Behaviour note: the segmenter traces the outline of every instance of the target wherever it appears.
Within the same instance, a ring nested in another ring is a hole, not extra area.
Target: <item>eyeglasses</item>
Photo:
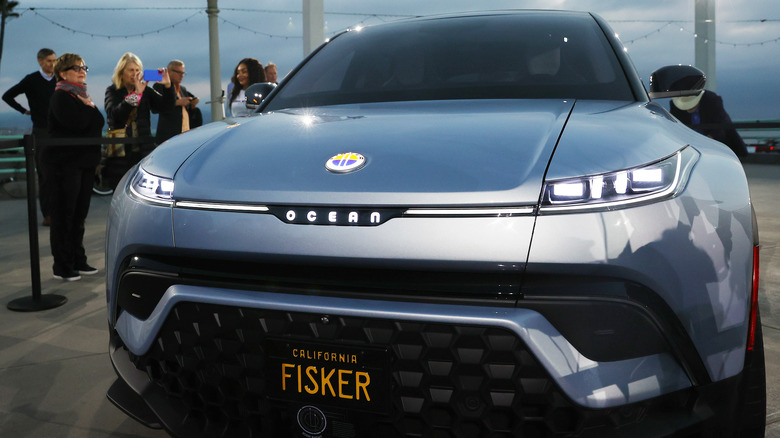
[[[183,76],[186,75],[186,72],[182,71],[175,70],[173,69],[168,69],[173,72],[174,72]]]
[[[83,72],[88,72],[89,69],[88,66],[86,66],[74,65],[64,70],[72,70],[76,72],[85,71]]]

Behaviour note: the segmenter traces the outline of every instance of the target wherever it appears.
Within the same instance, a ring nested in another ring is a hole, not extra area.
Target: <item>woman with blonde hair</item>
[[[157,113],[174,109],[176,97],[166,68],[157,69],[163,75],[159,83],[164,86],[159,88],[160,92],[146,83],[143,78],[143,64],[137,55],[127,52],[119,59],[112,76],[112,84],[106,89],[104,105],[108,120],[109,129],[125,128],[127,137],[151,137],[151,111]],[[127,145],[124,157],[107,157],[102,175],[113,188],[124,173],[152,151],[156,145],[152,142],[147,144],[135,144]]]
[[[42,153],[42,163],[46,168],[47,176],[51,178],[52,192],[50,243],[54,261],[53,270],[54,277],[66,281],[80,280],[81,275],[94,275],[99,271],[88,264],[83,242],[85,220],[89,211],[95,169],[100,159],[100,147],[96,144],[83,145],[49,146]],[[65,53],[58,58],[53,71],[58,82],[50,101],[48,115],[48,131],[51,138],[78,138],[101,137],[104,119],[87,92],[86,79],[88,69],[82,57],[74,53]]]

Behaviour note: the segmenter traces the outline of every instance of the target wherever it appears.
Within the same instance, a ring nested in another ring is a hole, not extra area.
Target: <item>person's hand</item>
[[[183,97],[176,100],[176,106],[185,106],[189,105],[192,99],[189,97]]]
[[[195,97],[196,98],[191,98],[190,103],[190,108],[194,108],[197,104],[199,101],[199,99]]]
[[[142,94],[145,90],[147,84],[143,79],[143,72],[139,72],[136,77],[135,80],[135,88],[134,92],[138,94]]]
[[[162,74],[162,78],[159,82],[159,83],[164,85],[165,88],[170,88],[171,84],[170,75],[169,77],[168,69],[166,68],[158,69],[158,71]]]
[[[77,96],[84,104],[88,106],[95,107],[95,105],[92,101],[90,96],[85,97],[78,95]]]

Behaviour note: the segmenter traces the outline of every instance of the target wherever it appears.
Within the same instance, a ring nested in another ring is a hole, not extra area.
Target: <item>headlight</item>
[[[161,205],[172,205],[174,184],[172,180],[156,176],[146,172],[143,168],[139,167],[137,171],[131,180],[130,189],[131,194],[143,201]]]
[[[619,208],[674,196],[684,189],[693,166],[699,155],[697,151],[691,147],[686,147],[666,158],[640,167],[601,174],[568,179],[546,181],[540,212],[556,212]]]

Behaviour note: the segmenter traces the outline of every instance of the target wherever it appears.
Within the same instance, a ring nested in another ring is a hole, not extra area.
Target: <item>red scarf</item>
[[[62,80],[62,81],[57,82],[55,90],[62,90],[67,92],[75,96],[80,96],[84,98],[88,98],[86,84],[82,85]]]

